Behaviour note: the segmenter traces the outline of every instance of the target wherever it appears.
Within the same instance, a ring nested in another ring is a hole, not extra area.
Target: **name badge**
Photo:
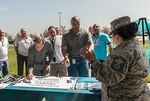
[[[76,64],[76,60],[74,59],[72,59],[72,64]]]

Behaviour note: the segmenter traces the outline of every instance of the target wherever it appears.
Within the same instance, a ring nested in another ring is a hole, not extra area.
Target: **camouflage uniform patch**
[[[111,65],[112,69],[116,70],[123,73],[124,72],[123,69],[126,65],[126,63],[124,59],[117,57],[119,58],[116,58],[113,60]]]

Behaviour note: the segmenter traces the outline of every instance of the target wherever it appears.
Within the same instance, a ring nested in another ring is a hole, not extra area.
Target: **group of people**
[[[72,28],[67,33],[62,36],[57,35],[56,29],[53,25],[48,28],[49,37],[45,38],[37,36],[34,43],[31,38],[26,35],[26,30],[21,28],[21,36],[17,37],[14,44],[17,55],[18,75],[23,75],[23,63],[25,62],[26,66],[27,74],[26,74],[29,79],[32,79],[32,76],[36,75],[39,76],[70,76],[89,77],[89,70],[88,66],[90,66],[92,70],[92,74],[98,81],[102,82],[102,101],[150,101],[150,92],[147,86],[146,78],[148,75],[148,57],[146,53],[142,47],[135,39],[135,34],[139,28],[135,22],[131,22],[130,17],[126,16],[121,17],[116,19],[111,22],[111,28],[112,40],[116,47],[112,48],[111,41],[108,35],[104,33],[100,32],[100,27],[97,23],[90,27],[90,31],[91,35],[84,32],[80,27],[80,21],[79,17],[75,16],[71,18],[71,24]],[[0,66],[3,67],[3,72],[5,76],[8,72],[8,68],[6,68],[8,60],[7,54],[8,40],[4,36],[4,30],[0,28]],[[111,54],[107,55],[107,45],[108,45],[110,53]]]
[[[23,70],[24,62],[26,65],[26,74],[28,78],[33,78],[31,77],[35,75],[38,76],[67,76],[67,69],[64,64],[63,61],[64,59],[62,55],[61,50],[62,37],[59,35],[58,34],[58,28],[53,27],[55,26],[50,26],[48,29],[48,36],[49,37],[45,38],[39,35],[36,35],[34,39],[34,43],[33,41],[27,34],[25,29],[21,29],[21,36],[18,36],[15,40],[14,45],[16,52],[17,56],[18,70],[18,75],[23,75]]]

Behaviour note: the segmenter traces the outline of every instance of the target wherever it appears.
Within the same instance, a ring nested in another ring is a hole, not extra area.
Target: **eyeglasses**
[[[100,26],[93,26],[93,28],[98,28]]]

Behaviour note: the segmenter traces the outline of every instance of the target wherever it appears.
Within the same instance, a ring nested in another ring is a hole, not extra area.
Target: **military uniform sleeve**
[[[33,74],[33,70],[34,60],[35,55],[34,57],[33,45],[32,44],[29,48],[28,55],[28,63],[27,68],[28,66],[28,72],[29,74]]]
[[[115,85],[124,79],[128,70],[129,66],[129,60],[123,57],[124,56],[111,55],[111,57],[110,55],[104,63],[102,63],[96,60],[92,62],[92,68],[96,76],[96,79],[108,86],[113,86]]]

